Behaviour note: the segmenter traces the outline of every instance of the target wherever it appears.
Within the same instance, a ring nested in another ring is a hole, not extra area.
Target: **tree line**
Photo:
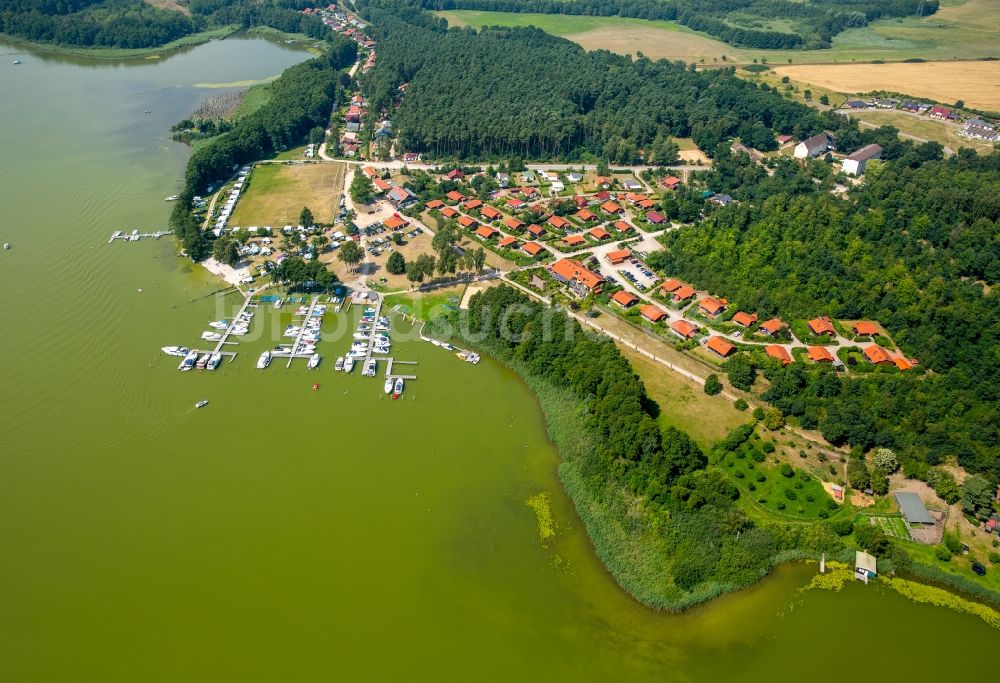
[[[757,122],[763,131],[811,134],[821,130],[825,122],[820,113],[736,77],[731,69],[696,71],[693,65],[624,57],[603,51],[588,52],[568,41],[532,28],[447,29],[445,22],[415,8],[379,0],[365,0],[362,13],[371,20],[380,45],[378,62],[363,83],[373,111],[392,106],[399,85],[409,84],[392,122],[404,148],[440,156],[491,158],[512,157],[576,160],[603,156],[616,163],[637,163],[649,154],[663,156],[664,143],[673,137],[687,137],[705,130],[715,137],[732,136],[747,122]]]

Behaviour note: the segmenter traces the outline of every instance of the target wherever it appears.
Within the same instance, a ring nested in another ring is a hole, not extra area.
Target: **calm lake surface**
[[[911,602],[877,585],[850,585],[840,593],[800,592],[816,568],[787,565],[756,587],[679,616],[648,611],[622,593],[597,562],[554,473],[558,461],[533,398],[515,376],[488,361],[472,367],[427,344],[403,341],[393,352],[421,363],[401,402],[385,399],[381,381],[334,375],[330,363],[350,342],[324,342],[325,363],[315,372],[277,362],[265,373],[251,367],[266,339],[250,340],[234,363],[215,373],[178,373],[159,346],[195,343],[206,322],[233,311],[238,300],[211,296],[221,284],[177,258],[172,241],[106,244],[113,229],[163,228],[188,154],[166,131],[211,91],[192,86],[270,77],[309,55],[261,40],[225,40],[158,60],[111,63],[38,55],[0,42],[0,239],[14,246],[0,255],[4,318],[0,330],[0,676],[5,683],[179,681],[784,681],[841,681],[853,671],[915,681],[961,680],[985,672],[999,634],[975,618]],[[550,491],[560,535],[543,548],[527,497]],[[285,319],[262,309],[258,327],[280,327]],[[202,397],[212,401],[203,411],[191,408]],[[329,328],[348,323],[329,315]]]

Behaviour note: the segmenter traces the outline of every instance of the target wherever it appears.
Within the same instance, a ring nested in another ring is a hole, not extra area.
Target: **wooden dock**
[[[310,358],[313,354],[294,353],[294,350],[299,348],[301,340],[307,330],[304,322],[311,318],[313,312],[319,301],[319,296],[314,296],[311,301],[309,308],[302,322],[302,324],[293,344],[293,353],[283,354],[273,354],[278,356],[288,358],[286,368],[290,368],[294,359],[299,358]]]
[[[125,242],[134,242],[143,239],[159,239],[164,236],[172,235],[174,231],[158,231],[151,233],[141,233],[136,229],[129,233],[122,231],[115,231],[109,238],[108,243],[110,244],[117,240]]]
[[[406,380],[414,380],[418,377],[415,375],[393,374],[393,369],[395,365],[417,365],[417,361],[408,361],[396,360],[390,356],[387,360],[387,366],[385,376],[388,379],[395,379],[400,378]]]
[[[222,353],[222,349],[224,345],[229,344],[238,345],[238,342],[232,341],[231,343],[228,339],[232,331],[240,320],[243,314],[251,304],[252,296],[247,295],[240,309],[221,337],[212,353]],[[235,351],[231,355],[235,357]]]

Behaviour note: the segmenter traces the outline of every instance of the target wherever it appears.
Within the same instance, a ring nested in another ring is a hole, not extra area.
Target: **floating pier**
[[[391,357],[387,359],[387,365],[385,373],[385,377],[389,379],[395,379],[400,378],[406,380],[413,380],[417,379],[416,375],[394,374],[393,369],[395,365],[417,365],[417,361],[408,361],[396,360]]]
[[[159,231],[151,233],[140,233],[137,228],[131,232],[116,231],[110,236],[108,243],[110,244],[117,240],[121,240],[124,242],[134,242],[146,238],[159,239],[164,236],[172,235],[174,231]]]

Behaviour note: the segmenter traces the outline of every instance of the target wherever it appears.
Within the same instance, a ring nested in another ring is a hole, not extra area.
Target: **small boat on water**
[[[200,370],[206,368],[210,358],[210,354],[206,353],[200,356],[197,360],[196,364],[196,368]]]
[[[176,201],[179,197],[180,196],[175,194],[175,195],[168,196],[165,200],[166,201]]]
[[[357,332],[353,334],[353,338],[359,340],[365,340],[369,338],[369,335],[363,332]]]
[[[345,361],[343,357],[339,357],[336,359],[335,366],[335,371],[340,371],[344,368]]]
[[[403,391],[404,385],[404,379],[400,377],[396,379],[393,388],[392,396],[394,400],[398,399],[401,395]]]
[[[375,376],[377,363],[375,359],[371,359],[366,361],[363,371],[363,376]]]
[[[345,360],[343,366],[343,371],[346,373],[350,373],[353,371],[354,363],[354,357],[348,356]]]
[[[212,354],[207,363],[206,369],[211,371],[216,369],[220,365],[222,358],[221,353],[217,352]]]
[[[3,249],[5,250],[9,250],[11,247],[10,243],[9,242],[5,242],[3,245]]]
[[[393,387],[394,383],[392,377],[386,379],[384,386],[384,393],[389,394],[393,391]]]
[[[221,334],[208,331],[202,332],[201,339],[209,341],[217,341],[221,340],[222,336]]]
[[[257,369],[263,369],[267,368],[271,361],[271,353],[268,351],[264,351],[260,356],[258,360],[256,365]]]
[[[187,371],[193,368],[198,358],[198,352],[192,350],[187,353],[182,360],[178,368],[181,371]]]
[[[321,360],[321,356],[318,354],[313,354],[309,359],[307,363],[307,369],[315,369],[319,364]]]
[[[367,352],[363,350],[353,350],[353,349],[347,353],[345,363],[348,359],[352,362],[357,359],[366,358]]]
[[[219,321],[213,321],[209,323],[209,326],[215,329],[223,330],[228,329],[229,323],[223,319]]]
[[[195,406],[196,409],[201,408],[208,404],[210,402],[207,400],[201,400],[196,403]]]
[[[166,346],[161,348],[164,353],[171,356],[179,356],[183,357],[188,353],[189,349],[185,347],[171,346]]]
[[[18,59],[16,59],[13,61],[13,65],[19,65],[23,64],[22,60]]]

